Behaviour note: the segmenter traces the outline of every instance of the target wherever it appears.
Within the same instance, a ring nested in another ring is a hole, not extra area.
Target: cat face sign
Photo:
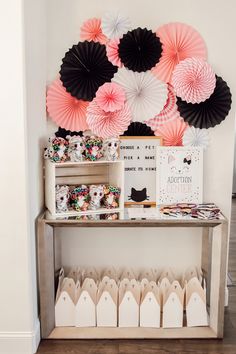
[[[191,156],[189,155],[184,157],[180,155],[169,155],[168,158],[168,176],[166,184],[166,189],[168,193],[190,193],[191,191],[192,178],[191,173],[191,168],[190,166],[192,162]]]
[[[169,169],[172,175],[178,176],[185,175],[189,174],[190,170],[190,166],[192,162],[191,157],[190,155],[187,156],[183,158],[179,156],[179,157],[171,155],[169,155],[168,158],[168,163]]]
[[[128,199],[133,201],[136,202],[142,202],[146,200],[148,201],[149,200],[149,196],[147,196],[147,188],[143,188],[142,190],[136,190],[136,189],[132,187],[131,190],[131,194],[132,195],[128,196]]]

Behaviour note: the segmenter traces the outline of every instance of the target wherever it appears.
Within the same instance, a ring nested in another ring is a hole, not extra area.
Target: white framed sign
[[[203,187],[203,152],[202,148],[192,147],[157,147],[157,169],[158,173],[156,174],[157,196],[157,204],[188,203],[202,203]]]
[[[125,189],[124,193],[126,205],[138,204],[149,205],[156,205],[156,148],[162,144],[162,138],[154,136],[120,136],[121,143],[120,148],[120,159],[124,160],[125,170]]]

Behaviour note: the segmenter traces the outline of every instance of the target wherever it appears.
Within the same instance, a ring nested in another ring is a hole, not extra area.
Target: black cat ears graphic
[[[186,164],[190,165],[192,161],[191,159],[191,156],[186,156],[188,157],[184,158],[183,163],[188,163]]]
[[[142,190],[136,190],[136,189],[132,187],[131,190],[131,194],[132,195],[128,196],[128,200],[133,200],[135,202],[141,202],[147,200],[151,197],[147,196],[147,188],[143,188]]]

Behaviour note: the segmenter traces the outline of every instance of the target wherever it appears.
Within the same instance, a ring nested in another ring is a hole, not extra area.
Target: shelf
[[[184,218],[180,219],[174,218],[168,218],[137,219],[130,219],[127,214],[127,208],[124,208],[124,210],[110,209],[105,209],[104,213],[114,213],[119,212],[119,218],[115,220],[106,220],[102,219],[98,220],[77,220],[75,215],[74,219],[73,216],[69,219],[63,219],[63,215],[59,216],[55,216],[47,212],[42,214],[41,218],[46,224],[51,225],[57,227],[159,227],[215,227],[219,225],[227,223],[227,219],[223,216],[219,219],[212,220],[188,219]],[[86,212],[83,214],[87,214]]]
[[[88,165],[111,164],[116,164],[121,162],[123,160],[119,160],[113,161],[104,160],[100,159],[102,160],[92,161],[88,161],[88,160],[76,162],[69,161],[65,162],[57,163],[49,161],[51,163],[55,166],[58,167],[69,167],[73,166]]]
[[[84,185],[88,186],[93,185],[111,185],[120,188],[119,207],[115,210],[124,208],[124,162],[120,160],[114,161],[99,160],[94,162],[92,161],[72,162],[70,161],[62,163],[54,163],[49,160],[45,160],[45,204],[49,211],[55,216],[61,217],[82,215],[94,212],[90,210],[85,212],[71,210],[61,213],[57,212],[56,207],[56,193],[55,188],[57,185],[61,186],[66,185],[72,190],[77,186]],[[103,208],[105,213],[108,209]]]
[[[140,327],[136,328],[123,328],[99,327],[89,328],[67,327],[58,327],[53,329],[53,330],[48,337],[50,339],[161,339],[166,338],[170,339],[177,338],[216,338],[217,336],[215,332],[209,327],[198,327],[166,328],[144,328]]]
[[[79,221],[77,219],[79,216],[90,215],[109,214],[118,213],[122,212],[122,209],[120,208],[112,208],[114,209],[108,208],[101,208],[97,210],[95,210],[89,209],[85,211],[82,211],[78,212],[74,210],[67,211],[67,212],[52,214],[48,216],[51,219],[61,220],[65,221],[67,217],[75,217],[74,221],[75,220]]]

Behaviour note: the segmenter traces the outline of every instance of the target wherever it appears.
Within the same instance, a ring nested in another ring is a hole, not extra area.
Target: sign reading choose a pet
[[[203,152],[201,148],[191,147],[157,147],[157,168],[158,172],[156,176],[157,180],[156,187],[157,185],[157,204],[186,203],[202,203],[203,175]]]
[[[120,155],[120,159],[124,160],[125,170],[125,189],[124,193],[126,205],[134,204],[155,205],[156,203],[156,148],[161,145],[162,140],[160,137],[150,136],[121,136]]]

